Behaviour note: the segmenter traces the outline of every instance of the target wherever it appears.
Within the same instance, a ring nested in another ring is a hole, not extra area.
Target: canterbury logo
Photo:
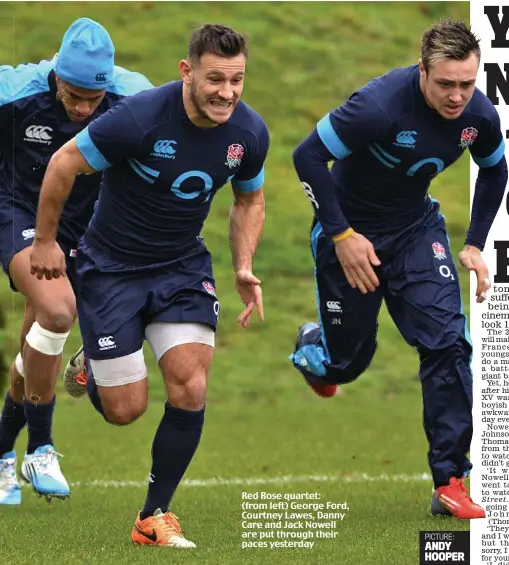
[[[116,347],[115,341],[113,340],[113,336],[106,336],[98,339],[98,343],[100,350],[110,349]]]
[[[95,78],[96,82],[106,82],[107,78],[106,77],[106,73],[98,73]]]
[[[171,159],[175,158],[176,149],[172,147],[178,143],[174,140],[160,140],[155,143],[152,155],[159,157]]]
[[[39,143],[50,144],[52,138],[51,133],[53,132],[52,128],[48,126],[32,125],[27,128],[25,132],[25,141],[27,141]]]
[[[417,136],[417,132],[412,130],[408,130],[406,131],[402,131],[398,133],[396,137],[396,141],[394,145],[402,147],[413,148],[415,147],[416,141],[415,137]]]
[[[316,209],[319,209],[319,205],[317,201],[316,200],[315,196],[311,187],[307,182],[302,182],[302,186],[311,203],[315,206]]]
[[[25,241],[26,240],[36,237],[35,236],[35,229],[33,228],[29,228],[31,229],[26,229],[22,231],[22,235]]]
[[[327,301],[326,306],[328,311],[331,312],[342,312],[342,307],[340,303],[341,302],[333,301]]]

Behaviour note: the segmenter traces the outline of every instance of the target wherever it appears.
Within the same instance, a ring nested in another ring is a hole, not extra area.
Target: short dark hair
[[[479,59],[481,54],[480,49],[479,40],[464,21],[446,18],[428,28],[423,34],[421,41],[421,58],[426,72],[435,65],[439,59],[446,59],[463,60],[469,57],[471,53],[475,53]]]
[[[239,33],[224,25],[218,24],[205,24],[194,31],[189,42],[188,56],[189,60],[198,60],[206,53],[217,55],[223,57],[234,57],[240,54],[244,54],[247,59],[248,52],[247,45],[244,37]]]

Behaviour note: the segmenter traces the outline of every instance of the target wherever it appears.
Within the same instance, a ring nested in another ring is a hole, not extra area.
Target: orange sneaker
[[[179,523],[178,517],[169,512],[164,513],[158,508],[151,517],[141,520],[139,513],[131,534],[131,541],[137,545],[155,545],[179,548],[196,548],[195,544],[185,538]]]
[[[337,385],[333,384],[327,384],[323,385],[312,382],[306,379],[307,384],[311,387],[316,394],[324,398],[330,398],[336,395],[338,389]]]
[[[464,483],[465,478],[460,479],[452,477],[448,485],[437,488],[434,492],[432,498],[431,513],[437,515],[451,515],[456,518],[465,520],[481,518],[485,518],[485,510],[479,505],[473,502],[469,496],[467,488]]]
[[[78,398],[84,395],[86,391],[87,379],[87,374],[83,347],[80,347],[78,351],[73,355],[67,364],[64,373],[64,386],[69,395],[75,398]]]

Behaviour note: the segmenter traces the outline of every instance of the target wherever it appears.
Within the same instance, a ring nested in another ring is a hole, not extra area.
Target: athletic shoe
[[[36,449],[33,454],[26,454],[21,467],[21,476],[27,483],[31,484],[35,492],[41,496],[45,496],[49,500],[52,498],[67,498],[70,493],[69,486],[60,469],[58,458],[61,455],[57,453],[52,445],[44,445]]]
[[[82,396],[86,393],[87,376],[83,346],[78,349],[78,350],[71,358],[67,364],[64,373],[64,386],[69,395],[75,398],[78,398]]]
[[[306,382],[318,396],[329,398],[335,395],[338,389],[337,384],[324,384],[320,383],[320,377],[325,375],[325,369],[323,362],[325,359],[323,348],[309,341],[307,337],[312,330],[319,329],[319,326],[313,322],[307,322],[300,327],[293,355],[290,358],[297,369],[304,377]]]
[[[164,513],[158,508],[153,515],[141,520],[139,514],[135,522],[131,535],[132,542],[137,545],[155,545],[172,547],[177,548],[196,548],[195,544],[185,538],[179,523],[178,517],[169,512]]]
[[[0,505],[19,505],[21,502],[21,489],[16,474],[16,454],[13,450],[4,454],[0,459]]]
[[[448,485],[437,488],[432,495],[431,508],[431,513],[435,515],[446,515],[465,520],[481,518],[485,518],[485,511],[481,506],[473,502],[469,496],[467,488],[464,484],[464,478],[459,479],[452,476]]]

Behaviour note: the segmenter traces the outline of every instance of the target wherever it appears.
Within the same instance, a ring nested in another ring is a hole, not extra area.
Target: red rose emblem
[[[227,156],[229,159],[239,161],[242,159],[244,153],[244,149],[242,145],[238,144],[233,144],[229,146]]]

